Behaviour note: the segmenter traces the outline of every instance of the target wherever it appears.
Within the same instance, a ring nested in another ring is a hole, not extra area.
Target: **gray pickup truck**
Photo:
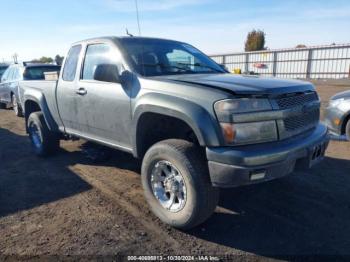
[[[244,76],[232,75],[193,46],[182,42],[160,39],[137,37],[105,37],[82,41],[73,44],[65,59],[58,81],[32,81],[25,86],[23,96],[26,125],[35,153],[41,157],[51,154],[57,150],[61,139],[82,138],[131,153],[134,157],[143,159],[141,177],[146,199],[155,215],[168,224],[178,228],[187,229],[195,226],[206,220],[213,212],[218,202],[220,187],[233,187],[266,181],[287,175],[298,169],[307,169],[322,159],[328,144],[327,128],[319,122],[320,102],[313,85],[305,82],[263,78],[255,76]]]

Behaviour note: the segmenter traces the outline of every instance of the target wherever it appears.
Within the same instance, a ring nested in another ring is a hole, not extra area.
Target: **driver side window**
[[[92,44],[87,47],[84,63],[83,65],[82,80],[93,80],[105,82],[117,83],[119,78],[118,67],[118,55],[114,51],[110,45],[106,44]]]

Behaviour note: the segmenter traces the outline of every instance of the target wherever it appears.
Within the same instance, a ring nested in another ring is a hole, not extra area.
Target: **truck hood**
[[[288,80],[273,78],[268,78],[256,76],[250,76],[227,74],[192,74],[190,75],[178,75],[160,76],[154,77],[154,79],[166,81],[172,81],[192,84],[196,84],[219,89],[232,93],[240,95],[277,95],[289,93],[310,91],[314,91],[314,86],[307,82],[292,80]]]

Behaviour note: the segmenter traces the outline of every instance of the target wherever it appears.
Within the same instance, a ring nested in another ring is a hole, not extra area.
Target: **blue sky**
[[[263,29],[266,33],[267,45],[270,49],[292,47],[298,44],[314,45],[350,42],[350,1],[340,0],[327,1],[321,0],[288,1],[264,0],[150,0],[138,0],[139,4],[142,35],[174,39],[188,42],[209,54],[242,51],[247,32],[253,29]],[[13,0],[1,0],[0,31],[0,59],[9,60],[12,54],[16,52],[21,60],[25,60],[45,56],[64,55],[71,42],[91,37],[109,35],[125,35],[126,26],[132,33],[137,34],[137,27],[134,0]]]

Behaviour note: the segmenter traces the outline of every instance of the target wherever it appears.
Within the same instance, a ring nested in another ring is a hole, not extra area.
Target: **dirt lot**
[[[280,258],[289,255],[350,255],[350,142],[331,141],[325,161],[307,174],[301,173],[268,183],[234,189],[222,190],[220,204],[215,214],[203,225],[188,232],[182,232],[165,226],[151,214],[144,200],[140,180],[140,162],[126,154],[115,151],[109,160],[98,163],[88,159],[80,150],[85,141],[71,142],[62,142],[62,150],[57,156],[42,160],[33,156],[24,129],[24,120],[15,117],[11,110],[0,110],[0,254],[7,255],[118,255],[200,254],[224,256],[233,255],[242,260],[253,255],[268,258]],[[345,89],[344,84],[331,82],[317,82],[317,87],[323,101],[327,101],[330,96]]]

